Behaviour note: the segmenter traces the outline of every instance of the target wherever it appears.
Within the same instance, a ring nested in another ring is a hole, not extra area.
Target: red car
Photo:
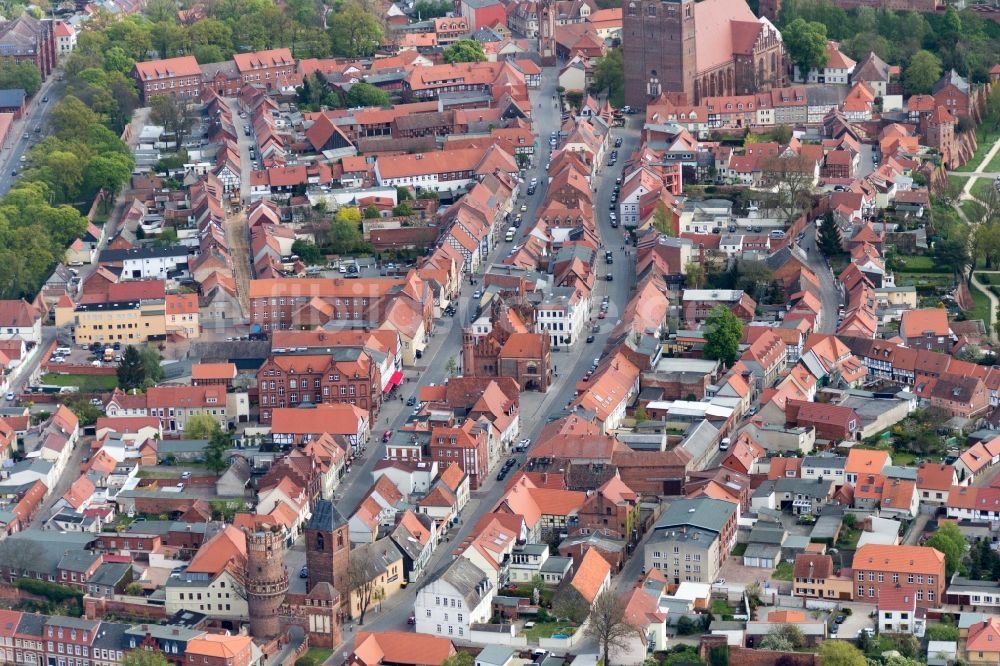
[[[386,430],[383,434],[382,439],[383,443],[388,442],[391,437],[392,433],[392,430]]]
[[[589,381],[592,375],[592,371],[587,371],[589,372],[586,372],[582,379],[583,382]]]
[[[598,316],[598,319],[602,319],[602,320],[606,317],[606,313],[603,311],[601,311]]]

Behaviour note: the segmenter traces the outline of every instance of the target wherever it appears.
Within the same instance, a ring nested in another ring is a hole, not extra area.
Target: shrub
[[[57,603],[61,603],[71,599],[82,599],[83,593],[75,589],[69,587],[46,581],[33,579],[21,578],[14,582],[15,587],[35,595],[44,597],[50,601]]]

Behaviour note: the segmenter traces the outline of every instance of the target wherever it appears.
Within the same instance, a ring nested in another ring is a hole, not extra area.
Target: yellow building
[[[844,600],[849,601],[853,599],[853,582],[850,577],[835,575],[832,556],[826,554],[808,553],[801,553],[795,556],[793,568],[793,595],[798,596],[834,600]]]
[[[367,563],[367,574],[374,585],[369,601],[367,611],[372,611],[377,604],[390,598],[403,587],[405,578],[402,553],[388,536],[373,543],[358,546],[352,552],[351,557],[361,559]],[[360,593],[365,591],[363,586],[350,591],[349,616],[356,619],[361,613],[362,598]]]
[[[906,307],[914,309],[918,308],[918,301],[916,288],[912,286],[906,287],[884,287],[875,290],[876,298],[891,307]]]
[[[176,333],[187,338],[198,338],[200,334],[199,309],[197,294],[190,293],[188,294],[167,294],[165,298],[165,325],[167,333]]]
[[[166,324],[163,299],[149,301],[123,301],[83,304],[78,305],[74,311],[74,339],[77,344],[89,344],[95,342],[112,342],[141,343],[153,338],[163,338],[166,334]]]

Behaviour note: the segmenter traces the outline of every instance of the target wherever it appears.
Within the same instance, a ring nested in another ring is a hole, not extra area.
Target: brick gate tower
[[[349,599],[348,572],[350,552],[349,529],[346,521],[330,500],[320,499],[314,505],[312,514],[305,528],[306,548],[306,559],[308,579],[308,590],[312,591],[319,583],[329,583],[340,595],[342,603]]]
[[[247,561],[246,590],[249,613],[249,632],[252,637],[259,639],[271,639],[281,634],[281,625],[278,612],[285,599],[289,586],[287,572],[283,561],[284,543],[280,533],[273,531],[265,524],[256,531],[246,533],[247,545]]]

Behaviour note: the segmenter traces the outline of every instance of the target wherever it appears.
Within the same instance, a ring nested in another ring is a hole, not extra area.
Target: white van
[[[784,231],[780,230],[772,230],[770,233],[770,237],[773,239],[783,239],[786,235]]]
[[[71,349],[68,347],[56,347],[55,354],[59,356],[66,356],[71,353]]]
[[[725,451],[729,449],[731,443],[731,439],[727,437],[728,438],[723,438],[721,442],[719,447],[721,451]]]
[[[510,227],[507,231],[505,237],[505,241],[509,242],[513,241],[515,237],[516,231],[515,227]]]

